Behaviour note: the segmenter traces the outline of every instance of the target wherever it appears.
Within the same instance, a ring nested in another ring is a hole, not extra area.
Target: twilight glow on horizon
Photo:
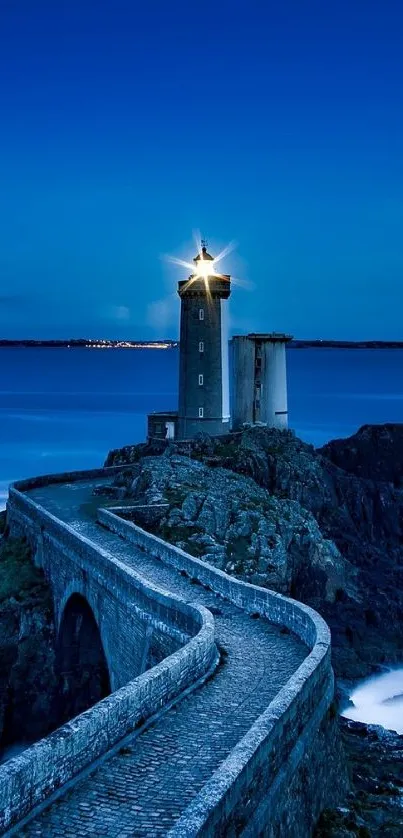
[[[216,268],[243,280],[231,296],[230,323],[232,332],[286,331],[300,338],[403,339],[401,309],[403,302],[403,168],[401,150],[403,146],[403,7],[398,0],[321,3],[316,0],[287,0],[283,3],[229,2],[133,4],[130,0],[72,0],[68,5],[46,0],[4,0],[0,14],[1,131],[0,144],[0,337],[178,338],[178,303],[176,285],[189,265],[194,274],[192,229],[202,230]],[[226,243],[235,239],[238,247],[222,254]],[[174,265],[160,255],[175,254]]]

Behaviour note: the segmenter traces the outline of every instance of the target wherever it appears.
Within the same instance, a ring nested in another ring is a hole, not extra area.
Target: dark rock
[[[344,470],[359,477],[381,482],[389,482],[400,489],[403,485],[403,424],[386,424],[382,425],[363,425],[357,433],[348,438],[331,441],[320,450],[322,454]]]
[[[335,441],[319,451],[298,439],[292,432],[254,427],[238,434],[165,445],[162,457],[146,445],[129,449],[137,465],[135,489],[131,493],[137,502],[158,503],[168,501],[171,509],[160,529],[161,533],[195,554],[248,580],[284,591],[319,610],[331,626],[335,670],[341,677],[352,679],[363,677],[384,662],[400,662],[403,658],[403,491],[396,487],[403,464],[403,425],[366,426],[348,440]],[[107,459],[111,464],[127,456],[127,448]],[[381,459],[385,444],[385,462]],[[164,479],[162,463],[166,464]]]
[[[323,537],[313,516],[294,501],[279,500],[246,476],[219,467],[211,469],[205,463],[176,454],[168,457],[148,457],[141,461],[141,471],[131,495],[136,502],[159,510],[159,517],[155,521],[156,532],[197,556],[254,583],[267,585],[286,592],[293,587],[295,579],[304,574],[304,566],[307,561],[312,572],[309,584],[313,586],[323,600],[334,601],[341,586],[348,587],[351,572],[334,545]]]
[[[104,496],[108,498],[121,499],[125,496],[126,492],[126,488],[124,486],[116,485],[110,485],[106,484],[106,485],[95,486],[93,490],[92,494],[96,496]]]
[[[28,545],[20,539],[5,539],[0,546],[0,749],[15,742],[34,741],[46,734],[57,725],[54,702],[58,687],[58,679],[55,672],[55,639],[52,602],[49,590],[40,571],[32,565]]]
[[[0,544],[0,762],[3,749],[22,743],[31,743],[46,735],[66,721],[89,707],[94,701],[92,690],[94,681],[98,676],[96,665],[76,668],[70,666],[67,678],[63,661],[59,660],[55,631],[52,596],[42,572],[33,565],[28,544],[23,539],[5,538]]]
[[[0,538],[2,537],[5,531],[6,527],[6,511],[1,509],[0,514]]]
[[[352,782],[352,790],[344,806],[340,809],[323,812],[315,834],[317,838],[338,838],[342,836],[378,838],[401,838],[403,832],[403,737],[379,727],[341,719],[342,740],[349,764]]]

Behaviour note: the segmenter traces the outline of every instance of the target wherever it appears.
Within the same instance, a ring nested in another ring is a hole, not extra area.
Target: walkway
[[[55,485],[31,491],[30,497],[150,580],[169,591],[173,591],[187,600],[205,605],[215,616],[217,643],[223,655],[223,662],[208,682],[168,711],[158,721],[139,736],[130,748],[110,759],[16,834],[46,838],[101,836],[121,838],[164,835],[174,824],[185,808],[298,667],[308,652],[306,648],[295,636],[282,632],[262,618],[256,619],[197,584],[193,584],[173,569],[99,527],[91,517],[91,506],[106,503],[102,498],[91,499],[93,484],[82,483],[59,486]]]

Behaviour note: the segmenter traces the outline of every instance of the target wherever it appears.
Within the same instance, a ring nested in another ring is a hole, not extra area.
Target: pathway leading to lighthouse
[[[31,836],[85,838],[89,836],[156,836],[166,834],[213,773],[296,670],[308,653],[304,644],[293,635],[285,633],[263,618],[255,619],[229,602],[185,578],[172,568],[153,558],[97,525],[85,512],[86,504],[92,504],[93,481],[49,486],[29,491],[29,496],[53,514],[162,588],[209,608],[215,618],[217,643],[222,653],[222,662],[211,679],[168,711],[133,742],[131,747],[114,756],[15,834]]]

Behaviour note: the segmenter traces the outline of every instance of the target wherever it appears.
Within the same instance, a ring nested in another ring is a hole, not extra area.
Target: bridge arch
[[[67,720],[86,710],[111,692],[111,679],[100,630],[92,609],[86,597],[82,593],[74,592],[67,598],[60,618],[56,654],[56,665],[60,680],[60,689],[59,694],[61,719]]]

